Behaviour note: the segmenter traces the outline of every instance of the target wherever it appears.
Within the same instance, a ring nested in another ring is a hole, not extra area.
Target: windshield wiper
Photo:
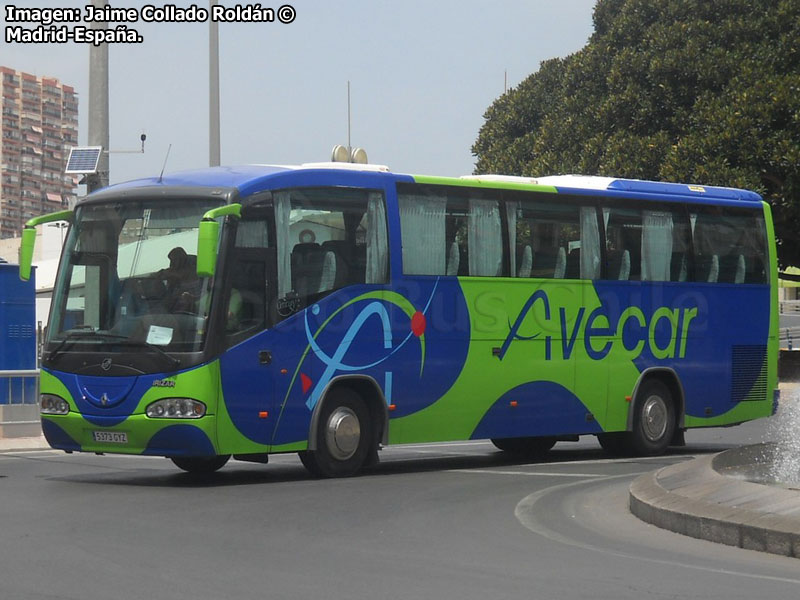
[[[48,354],[48,359],[53,362],[57,357],[65,352],[67,348],[73,346],[79,339],[94,339],[101,337],[106,339],[123,340],[127,340],[127,337],[119,335],[100,332],[94,330],[90,328],[86,328],[82,330],[72,331],[68,332],[58,345]]]
[[[121,345],[133,347],[147,348],[147,349],[155,351],[170,361],[173,367],[173,368],[177,367],[181,364],[180,360],[172,356],[158,346],[146,341],[139,341],[131,340],[122,336],[117,337],[123,337],[124,341],[121,342]]]
[[[125,336],[121,335],[113,334],[88,329],[86,330],[72,331],[66,334],[63,340],[50,352],[48,357],[50,361],[53,361],[79,340],[84,339],[91,339],[102,338],[106,340],[116,342],[123,346],[145,348],[156,352],[169,360],[173,368],[177,367],[181,364],[180,360],[172,356],[161,348],[146,341],[134,341]]]

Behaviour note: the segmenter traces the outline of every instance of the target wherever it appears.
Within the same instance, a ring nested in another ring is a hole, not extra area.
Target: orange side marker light
[[[394,411],[396,409],[396,405],[395,404],[392,404],[388,405],[388,410],[390,411]]]
[[[625,401],[629,403],[632,401],[632,397],[630,396],[625,396]]]
[[[510,407],[515,408],[518,406],[518,402],[514,400],[513,399],[510,403]]]
[[[258,418],[264,419],[268,418],[269,414],[269,412],[267,411],[260,411],[258,415],[260,417]]]

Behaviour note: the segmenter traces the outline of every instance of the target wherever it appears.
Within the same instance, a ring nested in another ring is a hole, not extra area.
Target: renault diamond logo
[[[106,371],[110,369],[112,365],[112,359],[110,358],[106,358],[102,361],[101,365],[102,369]]]
[[[101,403],[103,406],[107,406],[109,400],[107,394],[108,393],[103,393],[101,397]]]

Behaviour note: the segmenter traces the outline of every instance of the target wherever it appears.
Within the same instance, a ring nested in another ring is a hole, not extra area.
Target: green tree
[[[476,173],[491,172],[532,176],[562,173],[578,173],[742,187],[760,192],[773,207],[781,265],[800,265],[800,0],[599,0],[594,11],[594,33],[585,47],[569,57],[542,62],[539,70],[493,103],[485,113],[485,122],[472,149],[476,157]]]

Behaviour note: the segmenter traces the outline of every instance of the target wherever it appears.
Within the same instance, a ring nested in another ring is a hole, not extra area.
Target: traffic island
[[[774,450],[774,444],[761,444],[754,446],[743,447],[669,466],[637,478],[630,486],[630,511],[644,522],[684,535],[748,549],[800,558],[800,490],[750,481],[759,477]]]

